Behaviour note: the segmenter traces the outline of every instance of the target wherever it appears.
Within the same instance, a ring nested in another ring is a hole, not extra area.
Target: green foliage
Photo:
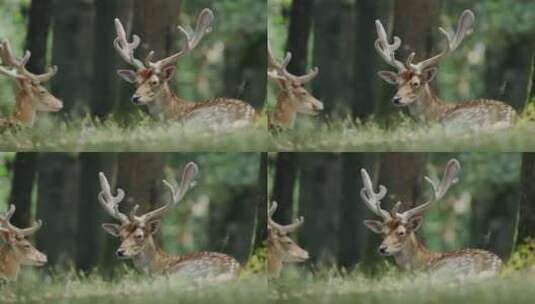
[[[516,271],[525,270],[529,270],[533,272],[535,269],[535,239],[527,239],[521,244],[515,250],[506,264],[503,272],[506,274],[510,274]]]
[[[256,249],[254,253],[249,259],[247,263],[243,268],[242,272],[246,274],[255,274],[264,275],[266,271],[267,253],[267,247],[262,247],[257,249]]]

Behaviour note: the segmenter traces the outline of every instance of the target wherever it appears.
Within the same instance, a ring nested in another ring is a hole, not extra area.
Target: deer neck
[[[396,263],[405,270],[414,271],[425,269],[428,264],[437,254],[427,249],[418,239],[415,233],[410,233],[407,243],[401,251],[394,256]]]
[[[433,91],[430,84],[425,84],[425,86],[415,102],[409,105],[409,112],[411,116],[418,121],[425,122],[435,122],[440,121],[444,114],[453,107],[453,105],[445,102],[440,99]]]
[[[177,96],[171,89],[168,84],[169,83],[164,83],[162,88],[158,94],[153,102],[148,105],[148,108],[150,115],[161,120],[179,117],[184,112],[184,108],[190,104],[190,103],[183,99]]]
[[[295,106],[291,101],[291,98],[286,90],[279,93],[277,99],[276,110],[274,116],[274,124],[290,129],[294,127],[297,114],[297,110]]]
[[[148,243],[142,251],[136,256],[133,259],[134,266],[139,270],[143,272],[154,273],[160,273],[165,271],[169,259],[169,255],[162,249],[158,247],[155,243],[152,237],[148,241]]]
[[[20,263],[19,259],[18,259],[10,246],[6,244],[0,247],[0,279],[11,281],[16,280],[18,272],[20,267]]]
[[[268,247],[267,262],[267,269],[268,273],[271,278],[277,278],[279,277],[283,267],[283,263],[275,251],[271,246]]]
[[[33,104],[32,97],[29,93],[22,89],[16,96],[16,102],[14,111],[12,113],[12,120],[19,121],[26,125],[31,126],[35,123],[36,115],[36,110]]]

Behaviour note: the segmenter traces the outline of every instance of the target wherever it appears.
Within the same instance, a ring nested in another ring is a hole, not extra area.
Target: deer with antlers
[[[284,129],[293,129],[298,114],[313,115],[317,115],[324,108],[323,103],[310,94],[304,85],[314,79],[319,73],[318,67],[314,68],[306,74],[301,76],[297,76],[292,74],[287,71],[287,67],[290,62],[292,57],[291,53],[287,53],[285,58],[280,62],[276,60],[272,52],[270,44],[268,42],[268,76],[278,83],[280,91],[277,97],[277,102],[275,112],[271,115],[269,124],[271,128],[278,127]]]
[[[281,225],[276,223],[272,218],[278,206],[274,201],[268,211],[268,244],[267,267],[269,277],[273,279],[279,279],[284,263],[294,263],[306,261],[309,257],[308,252],[303,249],[290,238],[289,234],[297,230],[302,225],[304,221],[302,217],[298,219],[293,223],[289,225]]]
[[[5,244],[0,247],[0,280],[12,281],[16,280],[21,265],[28,266],[35,266],[39,267],[45,265],[47,261],[47,256],[42,253],[34,247],[32,245],[26,238],[34,233],[41,228],[42,222],[38,221],[28,228],[23,229],[15,227],[10,221],[16,209],[15,205],[11,205],[8,211],[4,214],[0,216],[0,234]]]
[[[32,54],[27,50],[23,58],[17,58],[14,54],[8,40],[3,40],[0,44],[0,74],[8,77],[14,79],[17,83],[20,89],[16,97],[16,102],[15,107],[9,120],[3,123],[8,126],[19,123],[30,127],[34,125],[36,118],[38,112],[59,112],[63,107],[63,103],[57,98],[47,91],[43,84],[47,82],[56,75],[58,68],[55,66],[49,68],[48,72],[41,74],[33,74],[25,68]]]
[[[383,221],[367,220],[363,223],[372,231],[382,236],[383,241],[379,247],[379,253],[384,256],[393,256],[397,264],[404,269],[414,271],[424,271],[435,277],[443,277],[447,276],[459,279],[494,276],[500,271],[502,263],[501,259],[493,253],[484,250],[474,249],[465,249],[448,252],[434,252],[426,248],[418,238],[416,232],[421,228],[423,221],[423,214],[434,202],[443,198],[451,185],[457,183],[457,174],[460,170],[460,163],[453,158],[448,163],[445,169],[442,180],[438,183],[427,177],[425,179],[432,186],[433,198],[425,203],[400,213],[402,202],[397,202],[390,212],[381,208],[381,200],[387,195],[387,188],[381,184],[377,193],[375,191],[370,177],[365,169],[361,170],[363,186],[360,194],[363,202],[373,213],[382,218]]]
[[[192,125],[206,127],[214,130],[244,128],[252,125],[256,117],[255,109],[243,101],[226,98],[216,98],[201,102],[190,102],[174,94],[170,88],[168,83],[175,74],[176,66],[179,59],[193,51],[205,35],[212,31],[213,12],[209,9],[204,9],[200,14],[197,21],[196,29],[193,31],[178,27],[179,31],[184,34],[186,42],[185,46],[181,51],[166,58],[153,62],[154,52],[150,52],[143,62],[135,57],[134,52],[139,46],[141,41],[139,36],[133,35],[132,43],[128,41],[126,32],[119,19],[115,19],[117,37],[114,42],[115,49],[124,61],[135,68],[135,70],[119,70],[118,75],[126,81],[135,84],[137,89],[131,100],[135,105],[148,107],[148,111],[154,118],[168,120],[178,120],[187,125]]]
[[[514,125],[517,117],[516,111],[510,106],[500,101],[481,99],[455,103],[446,102],[440,99],[433,91],[431,83],[437,73],[440,63],[451,53],[455,51],[472,29],[475,17],[472,11],[466,9],[460,17],[456,33],[449,32],[442,28],[438,28],[447,40],[446,48],[439,54],[433,57],[417,63],[413,63],[415,53],[411,53],[404,64],[395,58],[395,53],[401,46],[402,42],[399,37],[394,37],[393,44],[389,43],[387,34],[381,22],[376,20],[378,38],[375,43],[375,47],[379,54],[388,64],[397,69],[397,72],[387,71],[379,71],[379,76],[387,82],[397,86],[397,92],[392,101],[395,106],[407,108],[411,117],[420,122],[438,122],[445,126],[491,127],[498,128],[506,128]]]
[[[128,215],[119,212],[119,203],[125,198],[125,192],[121,189],[117,189],[116,196],[112,195],[110,185],[103,172],[99,174],[101,189],[97,199],[109,215],[120,222],[120,224],[103,224],[103,229],[113,236],[120,238],[121,244],[116,253],[117,257],[121,259],[132,259],[136,269],[145,272],[179,276],[196,280],[208,279],[213,280],[227,280],[237,277],[240,271],[240,264],[233,258],[224,254],[212,252],[200,252],[182,256],[171,255],[167,253],[154,242],[154,235],[160,229],[162,217],[181,201],[190,188],[198,172],[198,166],[194,163],[188,163],[184,168],[180,186],[177,191],[168,181],[163,181],[171,193],[172,199],[163,206],[140,216],[136,215],[140,205],[135,205]]]

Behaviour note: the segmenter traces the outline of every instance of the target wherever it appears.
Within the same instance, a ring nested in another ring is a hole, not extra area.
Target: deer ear
[[[394,85],[398,84],[397,83],[397,77],[398,77],[397,73],[389,71],[380,71],[379,73],[378,71],[378,76],[388,83]]]
[[[117,72],[118,76],[122,78],[124,80],[131,83],[136,83],[137,74],[135,71],[131,70],[118,70]]]
[[[162,72],[164,79],[164,81],[168,81],[172,79],[173,78],[175,74],[176,68],[174,64],[169,64],[163,68]]]
[[[365,220],[364,223],[365,226],[373,232],[377,234],[381,234],[383,231],[384,225],[382,222],[374,220]]]
[[[424,70],[422,74],[422,78],[424,82],[428,83],[432,81],[436,75],[438,70],[436,67],[432,67]]]
[[[115,237],[119,237],[120,235],[121,226],[120,226],[116,224],[112,224],[106,223],[107,224],[102,224],[103,229],[111,235]]]
[[[147,226],[150,234],[154,234],[158,232],[160,228],[161,224],[161,220],[160,219],[157,219],[150,221]]]
[[[418,215],[409,219],[409,224],[408,226],[410,230],[414,232],[418,231],[421,227],[423,223],[423,217],[422,215]]]

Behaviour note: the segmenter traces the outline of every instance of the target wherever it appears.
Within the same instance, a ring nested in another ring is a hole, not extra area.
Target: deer
[[[145,60],[141,61],[134,56],[134,52],[139,46],[141,42],[140,37],[134,34],[131,42],[128,41],[126,32],[120,20],[115,18],[115,25],[117,37],[114,41],[114,47],[124,61],[135,68],[135,70],[126,69],[117,71],[120,78],[136,86],[136,91],[131,100],[135,106],[146,106],[150,115],[154,118],[160,120],[177,120],[186,125],[191,125],[203,127],[214,130],[221,130],[245,128],[253,124],[257,116],[254,108],[248,104],[240,100],[219,97],[207,100],[203,102],[192,102],[176,95],[169,86],[169,82],[175,74],[177,61],[194,50],[206,34],[211,33],[214,14],[211,10],[206,8],[199,14],[195,31],[187,30],[181,26],[177,27],[185,37],[185,45],[181,51],[161,60],[153,62],[154,52],[149,52]]]
[[[42,221],[38,220],[30,227],[22,229],[15,226],[10,222],[11,218],[15,212],[16,208],[14,205],[11,205],[5,214],[0,215],[0,234],[4,243],[0,248],[0,280],[9,281],[16,281],[19,271],[21,266],[30,266],[39,267],[44,266],[47,262],[47,256],[35,248],[26,238],[37,232],[42,227]]]
[[[294,128],[298,114],[317,116],[324,108],[323,103],[314,97],[304,86],[318,76],[319,72],[319,67],[312,68],[307,74],[300,76],[293,75],[287,71],[287,67],[292,58],[292,54],[288,52],[282,61],[278,61],[273,54],[270,44],[268,42],[268,77],[277,83],[279,88],[279,92],[276,105],[275,112],[271,115],[269,124],[271,129],[278,128],[285,130],[290,130]]]
[[[57,74],[58,70],[57,66],[49,67],[47,72],[42,74],[35,74],[28,71],[26,66],[31,57],[31,52],[27,50],[22,58],[17,58],[14,54],[8,40],[4,39],[0,44],[0,74],[15,80],[18,84],[19,90],[16,96],[15,106],[10,118],[4,121],[4,125],[9,127],[20,124],[24,126],[33,127],[38,112],[59,112],[63,107],[63,102],[54,96],[42,85],[47,82]]]
[[[167,202],[163,206],[148,212],[140,216],[136,215],[140,205],[135,205],[127,215],[119,211],[119,204],[125,197],[125,191],[118,188],[115,196],[111,192],[110,185],[104,173],[100,172],[99,176],[101,191],[98,195],[99,203],[109,215],[121,224],[107,223],[102,225],[103,229],[111,235],[121,240],[120,246],[116,251],[116,256],[120,259],[128,259],[132,260],[135,268],[140,272],[170,276],[175,276],[196,281],[206,280],[225,281],[236,278],[240,271],[240,264],[232,257],[225,254],[213,252],[199,252],[186,255],[172,255],[166,252],[155,242],[154,235],[159,231],[161,224],[161,218],[180,202],[191,187],[198,172],[198,166],[192,162],[184,167],[180,186],[177,190],[167,180],[162,181],[170,192],[172,199]]]
[[[428,273],[432,278],[439,278],[452,277],[459,280],[470,279],[477,279],[495,276],[499,273],[502,266],[502,261],[498,256],[488,251],[477,249],[464,249],[447,252],[435,252],[428,249],[416,234],[423,224],[423,213],[432,206],[434,202],[443,198],[450,187],[458,182],[457,174],[460,170],[460,164],[455,158],[447,163],[441,180],[437,182],[428,177],[424,179],[432,186],[432,198],[426,202],[400,213],[402,202],[397,202],[389,212],[381,208],[381,200],[387,195],[387,188],[379,184],[378,192],[375,191],[370,177],[365,169],[361,169],[363,185],[360,194],[362,202],[375,214],[383,220],[368,220],[364,221],[365,226],[375,233],[380,235],[383,239],[378,251],[381,256],[393,256],[397,265],[407,271]]]
[[[385,81],[397,87],[397,92],[392,99],[394,106],[408,109],[409,116],[419,123],[438,123],[446,127],[457,126],[476,128],[487,127],[494,129],[501,129],[508,128],[514,125],[517,118],[517,113],[511,106],[501,101],[482,99],[459,102],[447,102],[439,98],[432,88],[431,84],[437,73],[441,62],[450,54],[456,50],[463,41],[472,31],[472,26],[475,20],[474,12],[466,9],[459,18],[457,29],[455,33],[448,31],[441,27],[439,29],[446,39],[447,43],[445,49],[437,55],[417,63],[413,63],[415,56],[414,52],[409,55],[405,63],[395,58],[395,52],[402,46],[402,40],[396,36],[391,44],[388,40],[388,36],[380,20],[376,20],[376,26],[378,38],[375,42],[375,48],[382,59],[389,65],[395,68],[398,72],[386,71],[381,71],[377,74]]]
[[[302,217],[298,219],[293,223],[288,225],[281,225],[275,222],[272,218],[278,206],[277,202],[273,202],[268,211],[268,245],[267,266],[268,276],[272,279],[277,279],[280,277],[284,263],[297,263],[306,261],[309,257],[309,253],[298,245],[290,238],[289,234],[295,231],[304,223],[304,219]]]

